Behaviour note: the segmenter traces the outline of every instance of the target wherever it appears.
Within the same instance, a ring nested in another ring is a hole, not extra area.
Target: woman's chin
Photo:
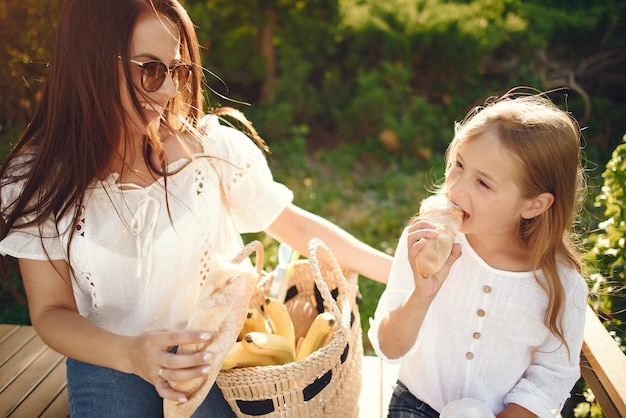
[[[160,129],[161,123],[161,115],[156,113],[157,112],[149,112],[153,114],[150,115],[146,114],[146,115],[148,122],[146,129],[147,132],[156,132]]]

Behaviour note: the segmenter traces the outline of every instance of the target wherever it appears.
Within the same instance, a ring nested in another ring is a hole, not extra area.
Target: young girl
[[[392,258],[367,246],[332,224],[292,205],[292,191],[274,181],[260,148],[239,131],[221,124],[217,115],[228,111],[221,108],[204,117],[201,86],[203,77],[198,44],[192,22],[177,0],[65,0],[46,86],[37,113],[0,172],[0,205],[2,212],[0,252],[18,258],[33,326],[48,345],[66,356],[70,414],[77,417],[162,417],[163,398],[184,401],[185,395],[172,389],[167,380],[183,380],[203,376],[213,359],[200,354],[175,355],[171,348],[182,344],[201,343],[211,337],[200,331],[184,331],[206,272],[207,259],[217,252],[233,258],[242,248],[240,233],[264,230],[304,254],[310,239],[316,235],[332,249],[340,263],[369,277],[385,282]],[[234,417],[216,385],[194,416]],[[251,129],[245,119],[230,111]]]
[[[446,178],[440,192],[464,211],[463,221],[451,254],[443,268],[424,280],[416,271],[413,261],[427,240],[437,237],[435,226],[426,219],[415,217],[401,235],[387,286],[378,304],[369,337],[378,355],[393,362],[401,362],[398,379],[389,407],[389,417],[438,417],[445,407],[465,398],[476,400],[499,417],[548,417],[558,413],[579,376],[579,358],[583,337],[587,287],[581,275],[581,261],[573,246],[572,233],[575,214],[581,202],[584,188],[580,158],[580,134],[576,120],[541,96],[520,96],[506,95],[469,114],[465,121],[457,126],[455,135],[446,155]]]

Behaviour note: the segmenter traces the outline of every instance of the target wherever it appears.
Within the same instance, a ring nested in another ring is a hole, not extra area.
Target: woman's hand
[[[415,218],[409,226],[407,238],[408,254],[408,258],[414,278],[415,286],[414,295],[419,295],[419,299],[425,299],[432,300],[436,295],[447,276],[452,265],[461,255],[460,244],[454,244],[450,255],[441,270],[428,278],[423,278],[417,268],[415,262],[415,258],[423,249],[428,239],[436,239],[439,234],[435,225],[424,218]]]
[[[200,331],[184,331],[163,330],[148,332],[129,339],[129,354],[130,368],[134,374],[153,384],[161,397],[185,403],[187,394],[173,390],[167,381],[187,380],[207,375],[212,367],[221,367],[212,363],[213,357],[210,353],[202,352],[190,354],[176,354],[171,351],[173,347],[188,344],[200,344],[205,343],[212,337],[208,333]]]

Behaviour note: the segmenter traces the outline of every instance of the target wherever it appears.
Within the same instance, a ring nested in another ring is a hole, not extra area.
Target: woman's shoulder
[[[251,139],[242,131],[228,124],[221,118],[217,115],[209,114],[202,118],[198,125],[198,130],[204,143],[210,145],[224,149],[236,147],[245,147],[258,148]]]
[[[238,167],[264,165],[266,161],[262,151],[249,136],[240,130],[223,122],[219,116],[215,115],[207,115],[199,122],[198,129],[203,148],[203,153],[205,156],[216,157],[216,161],[224,161],[231,165],[233,164]]]

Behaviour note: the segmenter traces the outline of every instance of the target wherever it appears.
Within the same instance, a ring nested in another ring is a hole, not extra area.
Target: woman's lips
[[[160,117],[160,116],[162,112],[163,108],[157,105],[144,103],[141,106],[143,110],[145,115],[149,118],[153,118]]]

